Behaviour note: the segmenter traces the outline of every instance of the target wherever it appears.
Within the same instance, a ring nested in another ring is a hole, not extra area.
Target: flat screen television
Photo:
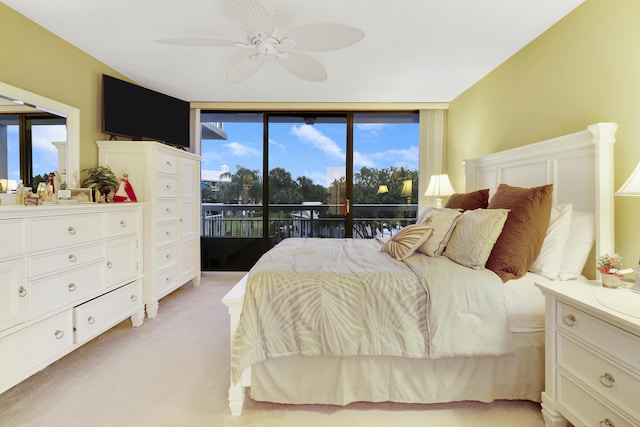
[[[189,147],[190,143],[189,131],[190,127],[190,103],[107,75],[103,75],[103,132],[107,134],[127,137],[136,140],[156,140],[172,146],[183,147]]]

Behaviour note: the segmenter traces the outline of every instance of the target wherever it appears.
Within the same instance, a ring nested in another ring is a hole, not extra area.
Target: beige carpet
[[[243,416],[232,418],[227,407],[229,337],[226,307],[219,301],[240,277],[241,273],[205,273],[200,287],[185,286],[161,300],[158,318],[146,321],[141,328],[131,328],[128,320],[124,322],[6,392],[0,396],[0,427],[45,426],[49,427],[100,426],[136,427],[157,426],[285,426],[350,426],[506,426],[531,427],[544,425],[538,404],[519,401],[500,401],[489,404],[470,402],[431,405],[379,404],[359,403],[344,407],[313,405],[296,406],[261,403],[246,399]]]

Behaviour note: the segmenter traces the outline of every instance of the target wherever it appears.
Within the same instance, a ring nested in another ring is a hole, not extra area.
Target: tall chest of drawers
[[[546,296],[546,330],[545,391],[542,396],[542,412],[547,426],[565,426],[568,421],[575,426],[626,427],[640,425],[640,294],[622,288],[614,289],[603,288],[598,281],[581,282],[569,281],[537,285]]]
[[[117,176],[121,176],[126,173],[138,200],[147,203],[144,215],[144,300],[147,316],[151,319],[157,315],[160,299],[181,286],[191,281],[195,287],[200,283],[200,254],[199,231],[200,160],[199,156],[153,141],[98,141],[99,155],[99,164],[110,166]]]
[[[88,205],[0,206],[0,235],[4,242],[0,247],[0,393],[4,391],[130,316],[133,326],[140,326],[144,318],[141,268],[142,204],[113,204],[109,205]]]

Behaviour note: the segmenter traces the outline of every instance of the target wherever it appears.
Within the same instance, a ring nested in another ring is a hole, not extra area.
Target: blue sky
[[[270,125],[269,135],[270,167],[281,166],[291,173],[293,179],[302,176],[308,176],[317,184],[326,185],[328,167],[344,167],[346,147],[346,126],[337,124],[325,124],[317,123],[313,125],[283,123]],[[354,129],[354,168],[357,172],[363,166],[379,169],[392,166],[404,167],[414,170],[418,169],[419,136],[419,124],[357,124]],[[262,170],[262,123],[230,123],[224,123],[224,130],[228,136],[228,140],[207,140],[202,143],[202,169],[220,170],[221,165],[226,164],[232,173],[236,171],[236,164],[252,169]]]

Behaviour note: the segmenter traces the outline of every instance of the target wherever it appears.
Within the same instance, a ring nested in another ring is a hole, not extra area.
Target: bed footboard
[[[222,301],[228,308],[230,319],[230,344],[233,337],[238,326],[242,310],[248,273],[223,297]],[[246,368],[243,373],[241,379],[234,385],[230,379],[229,397],[229,407],[232,415],[236,416],[241,414],[243,406],[245,394],[245,387],[250,386],[251,378],[250,368]]]

